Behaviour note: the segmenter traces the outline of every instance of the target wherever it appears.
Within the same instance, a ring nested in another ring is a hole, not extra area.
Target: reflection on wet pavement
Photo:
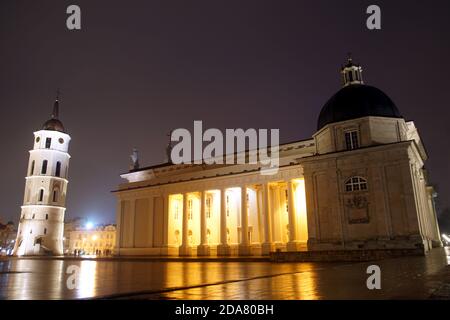
[[[110,261],[19,259],[0,260],[0,299],[69,299],[101,297],[160,299],[386,299],[427,298],[436,288],[436,281],[428,280],[429,276],[434,275],[448,265],[449,250],[445,255],[444,250],[435,250],[426,257],[407,257],[367,263],[286,263],[252,262],[228,262],[138,261],[116,260]],[[368,290],[366,286],[367,267],[373,263],[381,267],[382,290]],[[65,272],[70,265],[80,266],[79,287],[70,291],[66,285],[69,275]]]

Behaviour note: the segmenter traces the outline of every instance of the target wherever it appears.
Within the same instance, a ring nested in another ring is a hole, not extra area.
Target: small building
[[[108,256],[114,254],[114,249],[116,238],[116,225],[100,225],[102,226],[97,226],[90,229],[83,227],[78,228],[68,233],[69,245],[68,254],[75,255],[85,255]]]
[[[6,224],[4,224],[0,223],[0,255],[10,255],[12,254],[17,234],[14,223],[10,221]]]
[[[77,217],[75,218],[69,219],[64,222],[64,229],[63,246],[64,254],[72,254],[70,248],[70,237],[73,231],[79,230],[86,226],[87,220],[86,218]]]

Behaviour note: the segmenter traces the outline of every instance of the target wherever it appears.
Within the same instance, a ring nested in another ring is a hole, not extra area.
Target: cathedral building
[[[381,90],[363,83],[361,66],[350,60],[341,69],[343,86],[323,107],[318,118],[317,130],[310,139],[279,145],[280,168],[275,175],[260,175],[259,166],[247,164],[223,165],[161,164],[143,168],[134,167],[120,177],[126,180],[115,192],[117,199],[117,222],[116,255],[173,255],[188,256],[267,255],[271,252],[278,251],[401,249],[424,253],[441,244],[434,203],[435,192],[427,180],[427,173],[424,167],[428,155],[413,121],[406,121],[392,100]]]
[[[63,124],[59,119],[59,103],[58,98],[55,102],[51,119],[45,122],[41,130],[34,132],[34,141],[33,148],[30,152],[27,174],[25,181],[25,192],[14,251],[14,255],[63,255],[63,240],[65,204],[68,180],[68,169],[70,156],[68,152],[70,137],[65,131]]]

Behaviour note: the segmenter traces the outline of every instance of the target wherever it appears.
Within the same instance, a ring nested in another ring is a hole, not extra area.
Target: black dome
[[[369,116],[373,116],[397,118],[402,118],[401,114],[391,99],[383,92],[375,87],[359,84],[352,84],[343,88],[332,97],[328,101],[321,110],[318,121],[317,130],[319,130],[328,124],[358,118]]]
[[[54,118],[45,122],[43,126],[43,130],[50,130],[54,131],[65,132],[64,126],[60,120]]]

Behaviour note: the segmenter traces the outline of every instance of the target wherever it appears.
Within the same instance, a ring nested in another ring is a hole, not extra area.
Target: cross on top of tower
[[[59,115],[59,100],[60,92],[59,87],[56,92],[56,98],[54,104],[52,115],[52,119],[58,119]]]
[[[59,88],[56,92],[56,98],[53,106],[53,110],[51,116],[51,118],[45,122],[43,126],[43,130],[50,130],[55,131],[66,132],[62,123],[59,119],[59,100],[60,92]]]

